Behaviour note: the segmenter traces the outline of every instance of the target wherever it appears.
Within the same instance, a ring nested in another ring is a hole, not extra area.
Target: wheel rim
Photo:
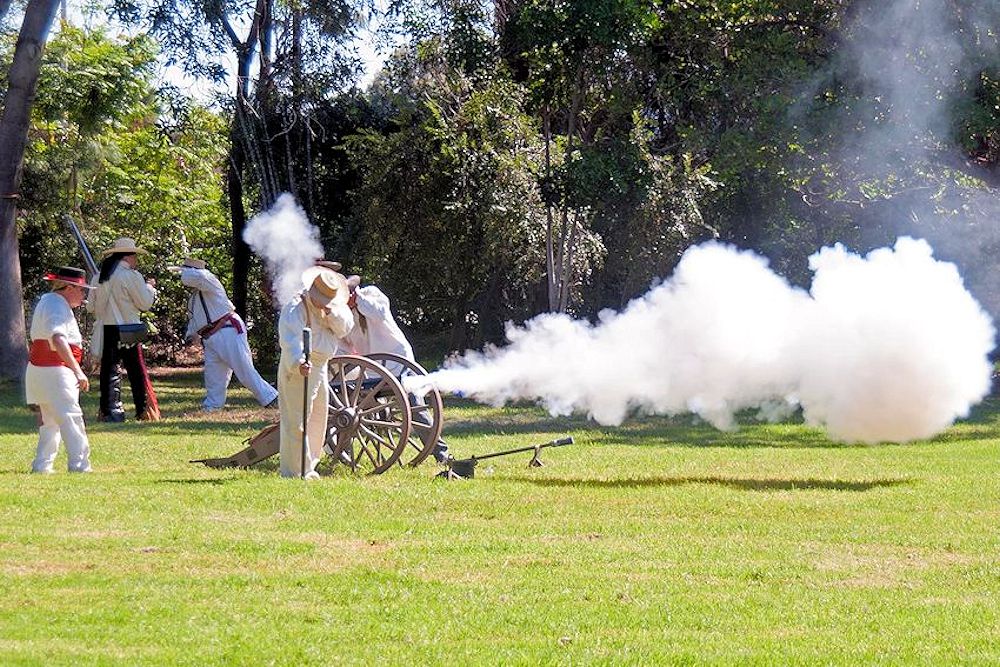
[[[345,355],[332,358],[329,363],[330,373],[329,425],[327,443],[333,451],[333,461],[347,464],[357,473],[380,474],[396,464],[405,450],[411,434],[411,414],[405,392],[399,383],[386,368],[371,360],[361,357]]]
[[[440,392],[434,387],[423,397],[423,404],[414,405],[410,400],[411,422],[411,432],[404,452],[400,459],[401,464],[416,466],[423,462],[433,451],[440,438],[443,427],[443,404]],[[388,353],[375,353],[366,356],[383,366],[391,368],[393,363],[403,367],[403,374],[428,375],[427,371],[419,364],[399,355]]]

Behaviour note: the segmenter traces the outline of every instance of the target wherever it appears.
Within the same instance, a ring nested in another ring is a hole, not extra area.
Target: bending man
[[[262,378],[254,366],[244,322],[236,312],[220,281],[208,268],[204,260],[188,258],[176,269],[183,284],[192,290],[188,303],[189,320],[186,335],[186,340],[193,341],[200,337],[204,351],[204,379],[206,395],[202,405],[205,411],[221,410],[225,405],[228,386],[234,372],[241,383],[252,392],[260,405],[268,406],[278,398],[278,391]]]
[[[375,285],[360,286],[360,276],[353,275],[346,279],[351,292],[348,303],[354,316],[354,326],[351,332],[343,341],[351,353],[363,356],[376,353],[391,353],[416,362],[412,347],[393,317],[388,297]],[[439,439],[434,447],[433,456],[438,463],[446,463],[449,456],[447,443]],[[414,410],[413,421],[415,427],[428,426],[430,420],[425,411]],[[386,363],[386,368],[399,377],[405,370],[399,363]],[[426,403],[409,393],[411,407],[421,407]],[[428,428],[421,431],[422,439],[426,445]]]
[[[304,425],[308,438],[307,459],[305,463],[306,479],[319,478],[314,469],[322,455],[327,428],[329,381],[328,360],[337,353],[339,339],[347,335],[353,326],[353,318],[347,303],[349,292],[344,275],[324,266],[313,266],[303,274],[304,291],[298,294],[282,308],[278,326],[279,341],[281,352],[278,376],[280,419],[280,474],[284,477],[298,477],[302,470],[302,439]],[[311,344],[310,361],[306,361],[301,333],[305,327],[311,329]],[[303,424],[304,398],[308,403],[308,424]]]

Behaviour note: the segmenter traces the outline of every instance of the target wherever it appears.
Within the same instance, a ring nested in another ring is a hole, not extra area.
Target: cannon
[[[439,392],[432,388],[423,398],[409,393],[401,386],[400,378],[407,374],[427,375],[427,371],[417,363],[395,354],[379,353],[366,356],[338,355],[329,360],[330,378],[329,382],[328,425],[324,448],[334,462],[344,464],[357,473],[381,474],[395,465],[417,466],[430,455],[440,438],[443,425],[443,403]],[[246,448],[228,457],[192,460],[214,468],[249,467],[279,453],[279,424],[275,422],[245,441]]]

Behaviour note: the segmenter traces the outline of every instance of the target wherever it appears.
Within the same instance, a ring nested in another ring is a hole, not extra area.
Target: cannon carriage
[[[426,375],[427,371],[417,363],[395,354],[377,353],[366,356],[338,355],[328,361],[330,370],[327,432],[324,448],[333,463],[350,467],[355,473],[380,474],[397,465],[417,466],[431,455],[440,438],[443,424],[443,406],[440,393],[432,388],[425,396],[419,397],[406,391],[400,380],[407,375]],[[196,460],[213,468],[250,467],[279,453],[279,423],[273,423],[246,441],[247,447],[229,457]]]

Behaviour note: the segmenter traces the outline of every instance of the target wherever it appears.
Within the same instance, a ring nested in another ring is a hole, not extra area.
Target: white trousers
[[[239,382],[252,392],[260,405],[265,406],[272,402],[279,394],[274,387],[263,379],[254,366],[244,325],[243,333],[238,333],[234,327],[224,327],[204,341],[204,378],[206,394],[203,404],[204,410],[217,410],[224,407],[229,383],[234,372]]]
[[[77,400],[70,404],[39,403],[43,423],[40,427],[36,455],[32,465],[32,471],[38,473],[52,472],[60,441],[65,442],[68,458],[68,471],[73,472],[89,471],[90,467],[89,456],[90,450],[84,422],[82,410]]]
[[[280,473],[282,477],[299,477],[302,472],[302,447],[304,396],[307,378],[302,377],[296,368],[292,373],[279,373],[280,445]],[[327,360],[313,359],[312,370],[308,378],[309,396],[309,410],[307,431],[308,449],[305,469],[306,473],[313,471],[322,456],[327,428],[329,392],[329,374]]]

